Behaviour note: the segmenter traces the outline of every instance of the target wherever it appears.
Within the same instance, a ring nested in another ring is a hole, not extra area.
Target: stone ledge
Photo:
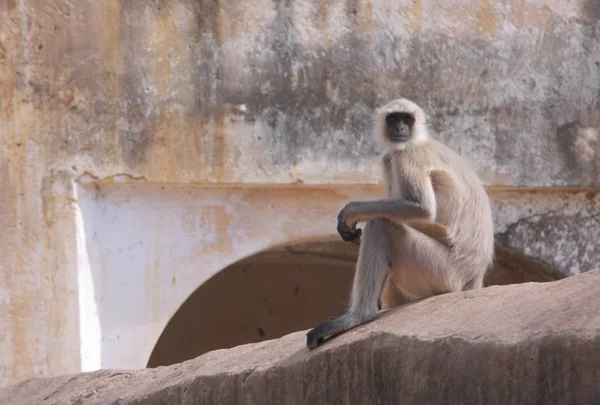
[[[558,281],[489,287],[481,290],[442,295],[389,311],[378,320],[338,336],[311,353],[305,347],[305,330],[290,334],[279,339],[214,351],[178,365],[135,371],[105,371],[53,378],[34,379],[0,389],[0,404],[119,404],[276,403],[295,404],[370,403],[437,404],[507,404],[511,403],[588,404],[600,397],[600,273],[599,269]]]

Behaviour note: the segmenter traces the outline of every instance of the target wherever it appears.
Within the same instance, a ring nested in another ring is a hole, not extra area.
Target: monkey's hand
[[[361,228],[356,228],[356,222],[351,226],[347,225],[347,219],[348,215],[349,207],[352,203],[350,203],[342,209],[338,215],[338,223],[337,230],[340,235],[344,241],[349,242],[360,244],[360,239],[362,232]]]

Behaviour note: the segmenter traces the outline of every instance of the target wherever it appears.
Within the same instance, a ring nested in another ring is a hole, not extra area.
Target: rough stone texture
[[[378,181],[379,169],[373,162],[376,150],[368,133],[371,108],[400,94],[414,99],[428,110],[437,137],[470,158],[490,188],[564,186],[597,190],[600,185],[600,7],[597,0],[414,1],[352,0],[241,1],[185,0],[143,2],[6,0],[0,3],[0,279],[0,384],[32,376],[53,375],[81,370],[85,350],[81,348],[79,289],[82,261],[76,248],[83,237],[77,226],[77,185],[86,180],[138,179],[154,184],[296,184],[372,184]],[[506,245],[532,250],[567,275],[588,270],[598,254],[597,196],[594,205],[577,199],[573,209],[582,209],[582,215],[514,218],[516,225],[507,230]],[[571,244],[578,234],[584,239],[578,251]],[[539,236],[542,232],[558,235],[548,243]],[[165,306],[159,293],[150,306]],[[218,218],[228,224],[228,213]],[[558,246],[559,257],[551,256]]]
[[[529,282],[545,282],[563,279],[567,276],[549,266],[541,260],[525,255],[520,252],[502,245],[499,243],[495,243],[495,258],[493,267],[487,274],[484,282],[484,286],[515,284]]]
[[[584,191],[574,192],[544,189],[546,190],[498,191],[492,192],[496,231],[498,241],[507,246],[542,260],[555,269],[566,275],[578,274],[594,267],[600,262],[600,191]]]
[[[258,403],[313,404],[394,404],[517,404],[530,403],[557,404],[592,404],[600,397],[600,313],[596,310],[600,304],[600,269],[559,281],[487,288],[482,290],[442,295],[389,311],[380,319],[334,338],[313,352],[305,348],[305,332],[297,332],[276,340],[210,352],[198,358],[177,365],[133,372],[106,371],[47,379],[33,379],[0,390],[0,402],[8,405],[49,404],[135,404],[139,405],[217,403],[254,404]]]

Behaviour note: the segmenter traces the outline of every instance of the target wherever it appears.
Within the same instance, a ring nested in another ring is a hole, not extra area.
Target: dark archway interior
[[[157,343],[148,363],[148,367],[172,364],[190,359],[212,350],[277,338],[289,333],[312,327],[330,317],[345,312],[358,250],[356,245],[336,241],[312,243],[290,246],[259,253],[227,267],[197,289],[180,308],[167,325]]]
[[[342,314],[346,309],[359,247],[353,244],[335,241],[308,243],[275,249],[257,254],[233,264],[220,272],[197,289],[180,308],[167,325],[159,339],[148,362],[148,367],[167,365],[189,360],[212,350],[277,338],[289,333],[310,328],[332,316]],[[519,283],[531,281],[545,282],[565,277],[540,261],[498,244],[496,250],[496,263],[486,280],[486,285]]]

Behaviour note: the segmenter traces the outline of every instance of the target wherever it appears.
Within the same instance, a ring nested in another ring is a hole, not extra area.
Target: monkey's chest
[[[399,176],[393,175],[389,190],[389,198],[395,198],[414,199],[415,195],[413,190],[409,183],[403,178]]]

